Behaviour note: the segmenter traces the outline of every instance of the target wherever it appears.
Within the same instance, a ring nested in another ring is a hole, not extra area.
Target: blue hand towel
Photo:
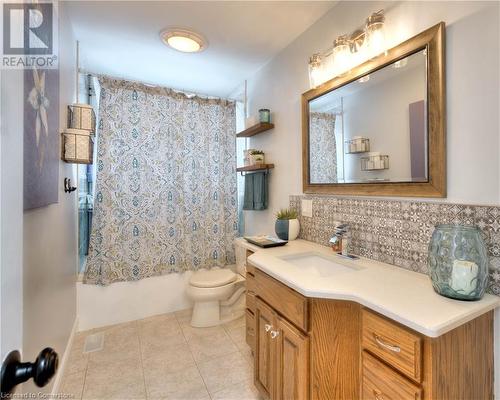
[[[267,209],[268,205],[268,183],[267,174],[264,172],[255,172],[257,173],[245,174],[245,184],[244,199],[243,210],[263,210]]]

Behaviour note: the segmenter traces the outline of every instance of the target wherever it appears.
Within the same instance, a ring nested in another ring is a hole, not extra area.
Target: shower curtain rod
[[[152,87],[164,88],[165,87],[158,84],[130,79],[121,77],[112,76],[105,74],[97,73],[85,70],[79,67],[78,72],[82,74],[90,75],[97,78],[100,77],[105,77],[120,80],[124,80],[129,82],[141,84]],[[207,99],[223,100],[230,101],[235,101],[233,102],[242,101],[232,98],[225,98],[203,94],[196,93],[188,91],[181,89],[173,88],[169,87],[168,89],[174,90],[174,91],[182,93],[188,96],[196,96]]]

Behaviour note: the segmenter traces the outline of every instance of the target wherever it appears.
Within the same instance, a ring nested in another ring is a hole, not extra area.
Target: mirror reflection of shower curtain
[[[310,148],[309,152],[310,156],[310,183],[334,183],[338,182],[337,163],[337,148],[335,132],[336,115],[331,113],[323,112],[312,112],[310,115],[310,121],[309,144]]]
[[[84,276],[83,283],[104,285],[120,281],[131,281],[164,274],[231,264],[235,262],[234,243],[237,232],[236,136],[235,103],[231,101],[193,96],[163,88],[108,78],[99,77],[101,87],[99,137],[96,167],[97,171],[94,211],[88,261]]]

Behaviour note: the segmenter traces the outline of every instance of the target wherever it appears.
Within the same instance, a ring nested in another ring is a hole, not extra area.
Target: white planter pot
[[[289,220],[289,236],[288,240],[293,240],[297,239],[298,236],[300,231],[300,224],[298,219],[293,219]]]

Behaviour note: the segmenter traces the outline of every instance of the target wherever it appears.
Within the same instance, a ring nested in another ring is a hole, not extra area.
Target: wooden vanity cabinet
[[[257,298],[256,305],[256,351],[254,355],[255,369],[255,383],[259,390],[270,399],[288,399],[307,400],[309,396],[309,338],[279,315],[261,299]]]
[[[357,399],[388,400],[474,400],[493,399],[493,311],[488,312],[436,338],[427,337],[354,302],[312,298],[307,298],[258,269],[253,269],[251,279],[251,287],[254,293],[253,302],[254,311],[246,322],[255,324],[249,329],[254,331],[254,381],[261,394],[271,400],[348,400]]]

